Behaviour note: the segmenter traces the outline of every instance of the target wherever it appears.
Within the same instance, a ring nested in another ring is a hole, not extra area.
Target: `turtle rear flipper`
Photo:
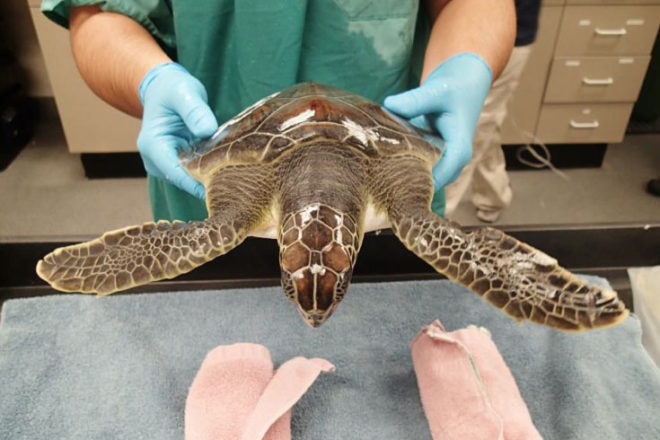
[[[72,292],[96,293],[102,296],[161,279],[172,278],[188,271],[228,251],[237,245],[244,238],[227,226],[222,226],[212,219],[201,222],[169,222],[147,223],[109,232],[94,240],[79,244],[57,249],[40,260],[37,265],[37,274],[55,289]]]
[[[469,232],[463,231],[459,225],[445,220],[429,210],[433,187],[428,166],[423,160],[410,157],[384,160],[380,167],[373,184],[375,198],[381,202],[388,211],[393,230],[405,246],[441,273],[467,287],[518,321],[527,320],[564,330],[582,330],[613,325],[624,319],[629,313],[613,291],[601,287],[589,285],[558,265],[556,260],[540,251],[500,231],[490,228],[479,228]]]

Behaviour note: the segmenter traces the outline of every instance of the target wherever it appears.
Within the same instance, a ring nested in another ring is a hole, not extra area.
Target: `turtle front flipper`
[[[228,226],[211,219],[201,222],[168,222],[148,223],[105,233],[99,238],[83,243],[57,249],[40,260],[37,265],[37,274],[57,290],[72,292],[95,293],[102,296],[158,280],[176,277],[228,251],[237,245],[243,238]]]
[[[268,215],[273,195],[273,173],[271,168],[258,165],[238,165],[221,168],[211,175],[206,183],[207,193],[207,207],[211,217],[204,221],[147,223],[109,232],[94,240],[80,244],[57,249],[38,262],[37,274],[59,291],[94,293],[105,295],[162,279],[173,278],[228,252],[241,243],[249,233],[270,221]]]
[[[374,185],[376,197],[388,211],[393,230],[405,246],[441,273],[470,289],[518,321],[528,320],[563,330],[582,330],[613,325],[623,320],[629,313],[614,291],[589,285],[558,265],[556,260],[542,252],[498,230],[486,227],[467,232],[458,225],[443,219],[430,211],[432,184],[428,167],[425,162],[413,157],[386,161],[381,168],[380,180],[388,184]]]
[[[559,265],[552,257],[494,228],[480,228],[466,233],[456,225],[445,221],[433,213],[421,215],[401,216],[392,220],[394,232],[407,247],[441,273],[467,287],[518,321],[528,320],[564,330],[582,330],[613,325],[627,317],[627,311],[614,291],[597,286],[590,286]]]

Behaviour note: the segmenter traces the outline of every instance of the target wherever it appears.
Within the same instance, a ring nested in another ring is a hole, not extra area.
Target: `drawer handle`
[[[595,28],[595,33],[600,36],[619,36],[626,35],[627,33],[627,29],[625,28],[611,29],[606,29],[598,28],[599,27]]]
[[[612,77],[602,78],[593,78],[583,77],[582,82],[586,85],[610,85],[614,82]]]
[[[591,122],[577,122],[573,120],[570,121],[570,125],[572,128],[581,129],[591,129],[598,128],[600,123],[596,120]]]

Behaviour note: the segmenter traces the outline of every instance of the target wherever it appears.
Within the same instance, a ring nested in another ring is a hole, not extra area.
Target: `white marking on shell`
[[[354,137],[360,141],[364,145],[366,145],[368,141],[382,141],[394,144],[400,144],[399,140],[382,136],[378,132],[371,128],[367,128],[356,123],[348,118],[342,119],[342,124],[347,130],[350,137]]]
[[[300,212],[302,224],[301,226],[303,226],[308,223],[312,220],[312,214],[313,212],[317,212],[319,208],[319,204],[313,204],[306,207]]]
[[[303,268],[296,270],[295,272],[291,274],[291,278],[294,279],[300,279],[304,278],[304,274],[303,273],[305,269]]]
[[[311,267],[311,273],[314,274],[318,274],[323,275],[326,273],[326,269],[324,267],[317,264],[313,264]]]
[[[306,121],[313,117],[315,114],[315,109],[309,109],[295,116],[288,119],[279,125],[278,130],[281,132],[293,126]]]
[[[233,118],[227,121],[218,128],[211,138],[212,141],[216,142],[222,139],[228,133],[228,129],[239,122],[243,119],[255,109],[263,104],[270,99],[278,95],[281,92],[276,92],[259,100],[253,104],[242,111],[237,115]]]
[[[235,120],[240,120],[255,109],[260,106],[268,100],[277,96],[280,92],[278,91],[259,100],[250,106],[245,109],[234,118],[232,119]]]
[[[393,144],[397,145],[400,144],[400,141],[396,139],[384,137],[385,136],[379,136],[379,140],[382,141]]]
[[[366,146],[368,139],[371,140],[370,132],[369,134],[367,129],[366,129],[350,119],[346,118],[342,120],[342,124],[347,130],[350,136],[354,137],[359,140],[359,142]]]

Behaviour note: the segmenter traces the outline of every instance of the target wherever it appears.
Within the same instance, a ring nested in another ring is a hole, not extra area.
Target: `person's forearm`
[[[100,11],[96,5],[72,8],[70,20],[70,38],[75,61],[82,76],[94,93],[113,106],[133,116],[141,117],[142,109],[138,94],[138,89],[141,79],[153,66],[170,60],[146,29],[130,18],[119,14]]]
[[[432,31],[425,55],[422,82],[431,71],[445,60],[453,55],[463,52],[472,52],[482,57],[491,68],[493,76],[493,80],[498,77],[506,64],[514,43],[516,31],[515,9],[513,0],[429,0],[427,7],[433,23]]]

